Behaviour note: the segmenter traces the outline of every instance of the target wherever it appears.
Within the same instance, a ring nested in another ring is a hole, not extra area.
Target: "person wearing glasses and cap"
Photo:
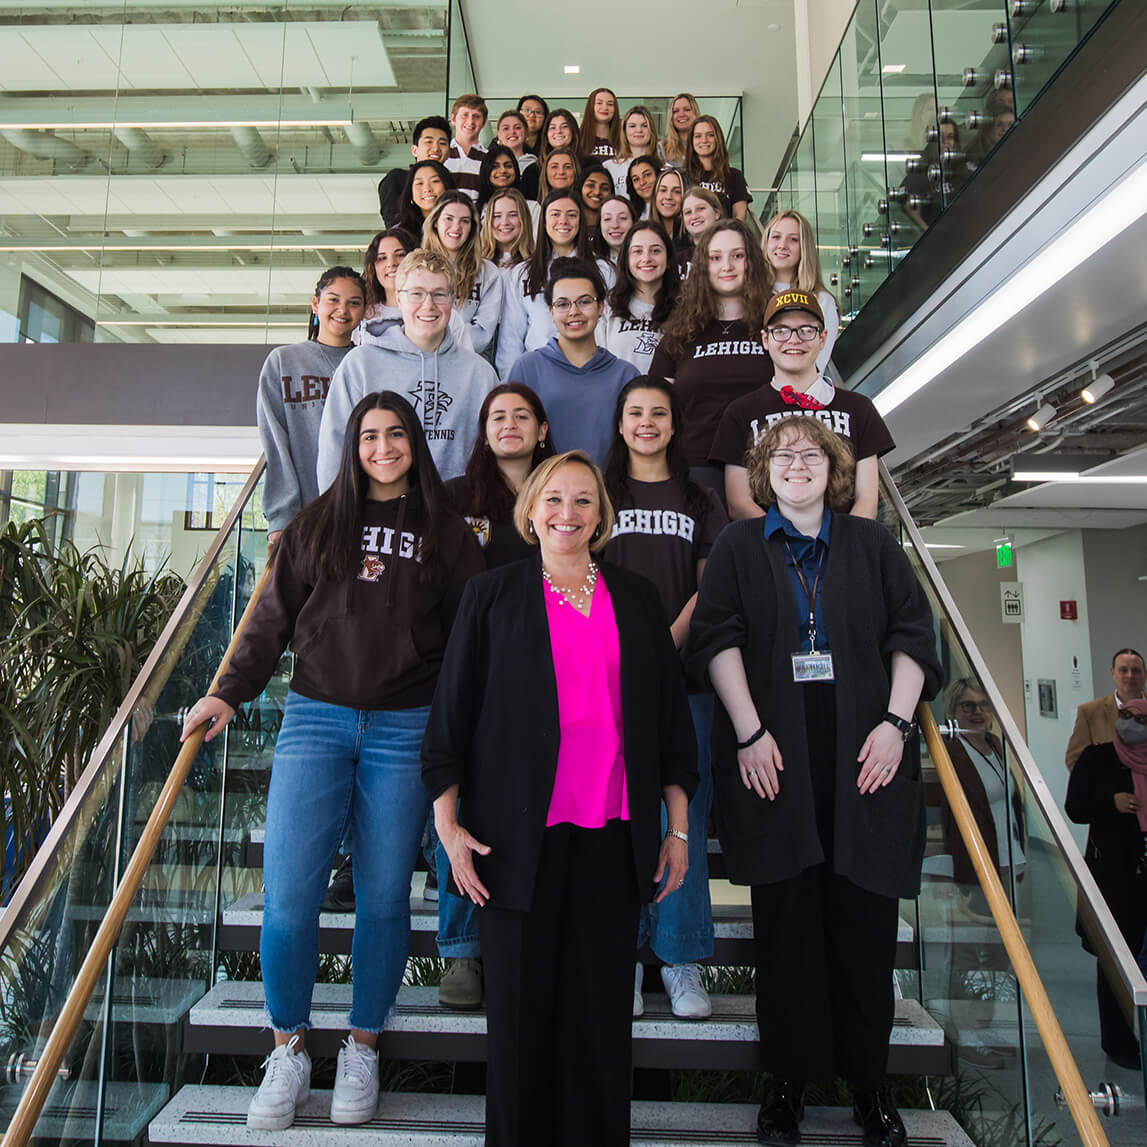
[[[788,417],[816,417],[846,441],[855,461],[854,499],[849,512],[858,516],[875,517],[878,503],[878,458],[894,448],[892,436],[870,399],[856,392],[837,388],[821,374],[816,361],[827,340],[825,317],[817,294],[793,289],[774,294],[766,307],[761,338],[773,364],[774,376],[761,387],[730,402],[720,422],[710,450],[709,463],[724,467],[724,491],[731,519],[765,516],[765,510],[754,501],[749,489],[746,454],[776,422]]]
[[[1147,699],[1131,699],[1118,708],[1112,741],[1086,747],[1071,771],[1064,808],[1072,822],[1089,825],[1085,860],[1132,952],[1140,952],[1147,923],[1147,862],[1144,843],[1147,838]],[[1140,1048],[1100,965],[1096,970],[1101,1049],[1118,1065],[1136,1071],[1140,1067]],[[1093,951],[1082,928],[1077,924],[1086,951]]]
[[[907,1138],[884,1078],[894,1012],[893,977],[900,898],[913,899],[919,892],[925,837],[925,809],[915,712],[920,696],[934,697],[941,680],[932,615],[924,590],[894,536],[879,523],[844,513],[851,502],[853,459],[843,440],[816,417],[779,420],[748,454],[749,487],[767,515],[731,523],[717,538],[703,572],[685,659],[696,681],[710,683],[718,697],[711,742],[717,829],[731,882],[751,886],[761,1064],[772,1077],[758,1116],[758,1137],[765,1143],[799,1142],[805,1084],[841,1075],[854,1090],[854,1116],[872,1147],[903,1147]]]

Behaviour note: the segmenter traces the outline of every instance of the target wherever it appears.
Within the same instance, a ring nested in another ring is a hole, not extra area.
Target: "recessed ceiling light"
[[[904,64],[886,64],[882,66],[882,74],[900,74],[906,71],[908,65]]]
[[[774,33],[780,31],[782,26],[780,23],[771,23],[767,25],[767,29],[770,33]]]
[[[573,64],[573,65],[564,65],[564,73],[567,75],[571,75],[580,74],[580,65]]]

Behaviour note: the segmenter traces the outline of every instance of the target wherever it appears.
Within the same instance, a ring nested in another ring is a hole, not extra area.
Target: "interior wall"
[[[1013,718],[1025,734],[1027,717],[1024,701],[1023,656],[1020,625],[1002,622],[999,583],[1017,579],[1016,569],[996,570],[993,553],[982,551],[965,556],[946,560],[941,565],[941,573],[988,666]]]
[[[803,47],[808,60],[809,98],[806,105],[805,92],[801,91],[800,122],[802,127],[811,113],[813,104],[830,66],[858,0],[795,0],[797,29],[807,24],[807,42]],[[800,8],[806,11],[803,20]],[[802,48],[798,42],[798,52]]]
[[[1147,581],[1139,579],[1147,576],[1147,525],[1120,530],[1084,530],[1083,534],[1092,672],[1092,696],[1103,695],[1112,689],[1110,670],[1112,656],[1119,648],[1132,647],[1147,655]]]

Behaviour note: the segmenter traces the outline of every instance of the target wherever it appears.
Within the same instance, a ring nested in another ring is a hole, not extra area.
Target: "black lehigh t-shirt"
[[[711,178],[704,178],[699,181],[698,186],[707,189],[717,196],[721,202],[727,216],[732,217],[732,205],[739,202],[752,203],[752,197],[748,190],[747,183],[743,174],[740,170],[734,167],[730,167],[728,188],[722,181]]]
[[[605,559],[648,578],[657,588],[669,622],[674,620],[697,589],[697,563],[707,557],[717,536],[729,519],[714,491],[704,490],[709,508],[698,520],[689,509],[679,484],[673,479],[650,483],[629,479],[630,498],[617,511],[617,520],[604,552]]]
[[[494,569],[532,556],[537,548],[524,541],[511,519],[491,521],[487,515],[466,515],[465,519],[472,529],[480,544],[487,569]],[[445,485],[452,502],[459,511],[469,503],[469,485],[464,475],[447,480]]]
[[[731,402],[760,388],[773,377],[773,364],[761,342],[759,329],[752,332],[743,320],[724,321],[713,320],[704,328],[698,341],[679,357],[672,355],[663,338],[654,355],[648,372],[654,378],[673,379],[683,416],[682,448],[690,466],[706,465],[711,453],[711,446],[722,417]]]
[[[713,440],[709,460],[714,464],[744,466],[746,452],[758,442],[772,425],[786,417],[816,417],[845,439],[857,460],[883,455],[894,448],[895,443],[888,429],[870,399],[853,391],[836,388],[832,403],[820,410],[809,410],[787,404],[773,385],[766,385],[732,402],[726,410]]]

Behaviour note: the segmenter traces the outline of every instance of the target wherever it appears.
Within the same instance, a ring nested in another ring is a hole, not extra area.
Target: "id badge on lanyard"
[[[809,607],[808,622],[808,630],[810,645],[810,653],[796,652],[791,654],[793,677],[794,683],[833,682],[835,676],[831,651],[816,651],[816,642],[815,606],[824,559],[823,553],[810,591],[800,566],[793,556],[787,542],[786,546],[795,571],[808,600]]]

